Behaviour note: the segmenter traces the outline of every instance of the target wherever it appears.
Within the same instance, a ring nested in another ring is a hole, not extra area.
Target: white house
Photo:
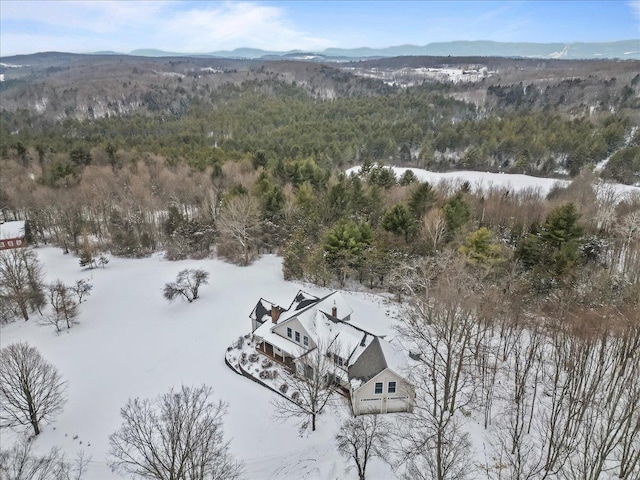
[[[391,342],[352,323],[350,318],[355,314],[339,292],[334,292],[321,299],[300,290],[287,309],[261,298],[250,315],[254,337],[257,341],[259,352],[290,368],[296,368],[298,374],[314,375],[313,368],[304,362],[305,355],[319,346],[335,364],[335,382],[339,384],[343,393],[350,398],[354,414],[398,412],[412,410],[414,399],[413,388],[403,375],[406,370],[407,357]]]

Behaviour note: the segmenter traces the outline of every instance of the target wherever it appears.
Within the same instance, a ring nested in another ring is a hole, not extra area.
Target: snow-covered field
[[[419,181],[433,184],[448,183],[456,186],[468,181],[474,191],[496,188],[507,189],[517,192],[527,189],[537,191],[542,197],[546,196],[555,185],[567,186],[571,181],[537,177],[521,174],[513,174],[482,172],[474,171],[434,172],[422,169],[414,168],[388,167],[393,169],[398,179],[408,170],[412,170]],[[640,187],[620,184],[604,182],[598,185],[598,191],[603,192],[610,187],[616,194],[618,200],[633,193],[640,195]],[[360,170],[359,166],[350,168],[346,172],[348,176],[352,173],[357,174]]]
[[[320,416],[318,431],[300,438],[295,422],[283,422],[272,417],[271,397],[275,394],[230,370],[224,363],[224,351],[237,337],[250,331],[251,325],[248,316],[260,296],[287,306],[300,288],[318,296],[329,291],[282,280],[281,258],[266,255],[251,266],[243,268],[212,260],[168,262],[160,255],[138,260],[112,258],[106,269],[82,270],[76,258],[55,248],[41,248],[36,250],[44,266],[48,282],[59,278],[68,284],[78,279],[89,278],[94,286],[92,294],[81,306],[80,323],[56,336],[53,327],[40,325],[36,314],[27,322],[19,321],[0,329],[0,347],[19,341],[27,341],[38,349],[46,360],[54,364],[68,382],[68,403],[53,424],[46,425],[35,446],[42,453],[57,445],[69,458],[81,451],[92,457],[87,480],[119,479],[106,464],[108,436],[120,426],[119,410],[130,397],[154,397],[174,386],[207,384],[213,387],[215,396],[230,404],[225,421],[225,432],[234,454],[245,462],[247,479],[328,479],[357,478],[356,471],[346,471],[347,463],[335,450],[333,437],[347,411],[341,400]],[[201,288],[201,298],[190,304],[183,302],[167,303],[162,296],[162,287],[184,268],[202,268],[210,273],[210,283]],[[358,318],[379,333],[391,333],[387,312],[395,310],[380,297],[364,293],[344,293]],[[376,461],[369,466],[367,479],[393,479],[394,475],[386,464]],[[16,435],[2,430],[2,449],[9,448]]]

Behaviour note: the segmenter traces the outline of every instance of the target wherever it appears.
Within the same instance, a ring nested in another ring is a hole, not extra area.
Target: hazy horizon
[[[48,51],[79,53],[110,51],[125,53],[140,49],[153,49],[184,53],[202,53],[240,48],[253,48],[270,51],[321,51],[327,48],[384,48],[405,45],[423,46],[434,43],[457,41],[485,41],[527,43],[585,43],[633,40],[640,38],[640,0],[576,1],[423,1],[373,2],[369,1],[323,2],[245,1],[239,2],[195,1],[25,1],[3,0],[0,6],[0,56],[7,56]]]

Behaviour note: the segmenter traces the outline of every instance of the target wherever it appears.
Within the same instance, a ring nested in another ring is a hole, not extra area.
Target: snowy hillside
[[[52,425],[45,425],[35,447],[42,453],[57,445],[70,457],[81,451],[92,457],[87,478],[105,480],[121,478],[111,472],[105,463],[109,435],[120,426],[119,410],[131,396],[155,397],[173,386],[208,384],[214,388],[214,396],[230,404],[225,420],[225,432],[234,454],[245,462],[247,479],[320,479],[357,478],[355,471],[346,472],[346,463],[336,452],[333,438],[346,411],[341,399],[320,416],[318,432],[299,438],[295,421],[283,423],[271,417],[271,392],[232,372],[224,363],[224,350],[239,336],[250,331],[249,313],[260,296],[287,305],[300,288],[319,295],[327,291],[282,280],[281,258],[267,255],[245,269],[213,260],[170,262],[157,255],[146,259],[134,260],[113,258],[105,269],[83,270],[78,266],[78,259],[53,248],[36,249],[45,269],[47,282],[60,278],[67,283],[89,277],[94,286],[93,293],[81,307],[80,324],[56,336],[51,326],[39,325],[36,314],[27,322],[20,321],[1,328],[0,346],[26,340],[38,349],[45,359],[55,365],[68,383],[69,399],[63,412]],[[174,279],[178,271],[191,267],[203,268],[210,273],[210,284],[202,287],[200,299],[191,304],[176,302],[170,305],[162,297],[163,284]],[[344,293],[348,301],[363,321],[379,320],[371,329],[391,333],[384,313],[391,308],[379,296]],[[382,462],[373,462],[368,479],[393,479],[392,471]],[[8,448],[16,436],[2,430],[2,449]]]

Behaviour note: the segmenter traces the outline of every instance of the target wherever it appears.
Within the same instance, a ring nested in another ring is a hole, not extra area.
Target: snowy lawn
[[[318,431],[300,438],[294,421],[284,422],[273,418],[271,400],[276,394],[233,372],[224,363],[225,349],[241,335],[251,332],[251,323],[248,316],[260,296],[287,307],[300,288],[319,297],[329,291],[282,280],[281,258],[266,255],[250,267],[241,268],[215,260],[168,262],[160,255],[138,260],[112,258],[105,269],[83,270],[78,264],[78,259],[55,248],[36,249],[46,272],[47,283],[60,277],[66,284],[88,277],[94,286],[91,296],[80,307],[79,324],[56,336],[53,326],[40,325],[38,316],[3,327],[0,331],[0,346],[25,340],[38,349],[45,359],[55,365],[68,383],[68,403],[53,424],[46,425],[36,443],[36,451],[43,452],[56,445],[70,458],[83,451],[92,458],[87,480],[120,478],[107,467],[108,436],[120,426],[119,410],[130,397],[155,397],[173,386],[206,384],[214,387],[214,395],[229,404],[225,422],[225,432],[233,453],[245,463],[245,479],[317,479],[358,478],[355,470],[346,471],[347,463],[336,451],[333,437],[348,409],[340,404],[319,416]],[[344,293],[357,318],[373,332],[393,334],[386,314],[395,310],[380,297],[365,293]],[[179,301],[170,304],[162,297],[162,287],[184,268],[201,268],[210,273],[209,285],[201,287],[200,298],[191,304]],[[391,479],[395,476],[386,464],[375,460],[369,467],[367,479]],[[2,449],[9,448],[16,435],[2,430]]]

